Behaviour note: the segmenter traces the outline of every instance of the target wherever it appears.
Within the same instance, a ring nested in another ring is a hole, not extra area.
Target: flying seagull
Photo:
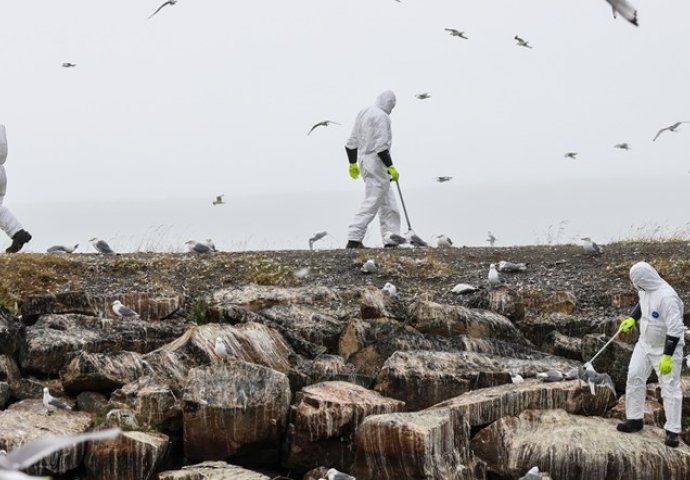
[[[216,196],[215,200],[212,201],[212,205],[225,204],[224,199],[223,201],[224,194],[222,194],[217,196]]]
[[[517,45],[522,47],[529,48],[533,48],[533,47],[529,45],[528,41],[527,41],[523,39],[517,35],[515,35],[514,38],[517,42]]]
[[[48,387],[44,387],[43,392],[43,403],[46,408],[49,412],[60,409],[65,410],[71,410],[73,408],[56,398],[51,395]]]
[[[79,244],[75,244],[74,246],[58,245],[52,246],[47,249],[47,252],[50,253],[66,254],[73,253],[77,248]]]
[[[444,30],[450,33],[449,34],[449,35],[462,38],[464,39],[468,39],[467,35],[466,37],[464,31],[458,31],[457,29],[449,28],[445,28]]]
[[[317,123],[313,126],[311,128],[307,134],[307,136],[311,134],[313,130],[320,126],[328,126],[333,124],[337,125],[341,125],[342,124],[333,121],[327,120]]]
[[[317,241],[323,238],[329,234],[325,230],[321,232],[315,233],[309,240],[309,246],[310,250],[313,250],[313,244]]]
[[[68,62],[64,62],[63,64],[62,62],[62,67],[65,68],[72,68],[77,66],[76,64]]]
[[[115,253],[108,244],[108,243],[103,240],[101,240],[96,237],[89,239],[95,249],[100,253],[108,255]]]
[[[492,248],[497,240],[497,238],[491,233],[493,232],[489,231],[487,240],[486,240],[490,245]]]
[[[423,92],[425,93],[415,94],[415,96],[416,98],[422,100],[427,99],[431,97],[431,94],[427,92]]]
[[[120,318],[136,318],[140,316],[135,311],[128,307],[122,304],[119,300],[115,300],[112,304],[112,309],[115,314]]]
[[[214,252],[208,244],[202,242],[198,242],[194,240],[190,240],[184,243],[187,245],[189,252],[194,253],[200,254],[204,254]]]
[[[616,18],[618,12],[628,21],[638,27],[637,10],[626,0],[605,0],[610,4],[612,8],[613,13],[613,17]]]
[[[626,151],[630,149],[630,147],[628,143],[620,143],[615,145],[614,144],[614,148],[623,150],[627,150]]]
[[[453,177],[451,176],[437,176],[439,177],[435,177],[437,182],[440,183],[442,183],[450,181]]]
[[[658,131],[653,140],[654,141],[665,131],[676,132],[676,130],[681,124],[686,123],[690,123],[689,121],[679,121],[668,127],[663,128]]]
[[[578,153],[576,152],[568,152],[563,156],[566,158],[576,159],[576,157]]]
[[[339,471],[334,468],[332,468],[327,471],[327,479],[330,480],[356,480],[356,478],[352,476],[345,473]]]
[[[167,0],[167,1],[160,5],[148,18],[149,19],[156,15],[160,10],[169,5],[172,6],[176,4],[178,0]]]
[[[590,237],[584,237],[580,239],[583,241],[583,247],[585,251],[585,252],[593,254],[600,254],[602,253],[602,249],[599,245],[592,241]]]

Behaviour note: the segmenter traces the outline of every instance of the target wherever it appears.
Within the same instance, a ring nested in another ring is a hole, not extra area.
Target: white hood
[[[8,151],[7,147],[7,143],[5,127],[4,125],[0,124],[0,165],[4,165],[6,160]]]
[[[387,90],[378,95],[376,100],[375,105],[380,108],[385,112],[390,115],[392,111],[396,104],[396,97],[393,91]]]
[[[630,279],[637,290],[640,289],[649,292],[656,290],[664,286],[669,285],[659,275],[657,271],[649,264],[645,262],[638,262],[630,268]]]

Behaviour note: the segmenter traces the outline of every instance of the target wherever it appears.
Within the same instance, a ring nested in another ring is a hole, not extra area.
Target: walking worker
[[[390,238],[392,234],[400,239],[400,214],[390,181],[398,181],[399,174],[393,164],[390,152],[392,142],[391,121],[389,116],[396,104],[395,94],[388,90],[378,96],[374,105],[360,111],[355,120],[351,135],[345,146],[349,163],[349,173],[353,180],[359,178],[360,172],[365,183],[365,197],[349,228],[347,248],[364,248],[363,241],[368,225],[378,213],[380,224],[380,228],[384,246],[388,247],[397,246],[398,242]]]
[[[621,322],[620,329],[624,333],[629,331],[639,321],[640,336],[631,357],[627,379],[625,401],[627,421],[618,424],[617,429],[622,432],[636,432],[643,428],[644,407],[646,395],[646,384],[653,368],[656,372],[661,389],[666,421],[664,426],[666,433],[665,445],[676,448],[679,444],[678,435],[681,431],[682,395],[680,382],[684,345],[683,302],[675,291],[657,272],[652,266],[645,262],[638,262],[630,268],[630,278],[639,295],[639,302],[632,315]]]
[[[6,250],[7,253],[16,253],[22,248],[24,244],[30,241],[32,237],[27,231],[25,231],[20,223],[7,207],[3,206],[3,202],[6,191],[7,179],[4,165],[8,153],[6,131],[4,125],[0,124],[0,229],[6,233],[12,240],[12,244]]]

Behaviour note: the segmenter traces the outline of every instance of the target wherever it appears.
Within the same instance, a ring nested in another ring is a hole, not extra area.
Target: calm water
[[[690,198],[689,177],[670,180],[572,182],[565,185],[507,185],[467,187],[453,181],[422,189],[403,190],[411,222],[417,234],[428,241],[436,234],[446,233],[457,245],[484,246],[490,229],[498,239],[497,246],[574,243],[583,236],[589,236],[599,243],[635,238],[690,237]],[[346,240],[347,226],[363,195],[362,186],[346,192],[328,192],[234,197],[227,195],[225,205],[211,206],[212,198],[203,198],[116,202],[88,201],[67,203],[13,204],[11,197],[5,201],[34,236],[26,251],[41,252],[53,244],[81,244],[77,252],[94,252],[88,240],[95,236],[104,239],[117,251],[185,251],[184,241],[212,238],[219,249],[232,251],[302,249],[308,248],[307,239],[317,231],[327,230],[330,235],[316,244],[321,249],[341,248]],[[369,246],[381,246],[376,220],[365,241]],[[0,246],[5,247],[10,241],[3,238]],[[403,233],[407,229],[403,217]]]

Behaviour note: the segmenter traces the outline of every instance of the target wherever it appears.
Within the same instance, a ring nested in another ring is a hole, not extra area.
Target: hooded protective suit
[[[388,243],[391,234],[400,235],[400,215],[394,193],[390,185],[390,178],[386,166],[381,159],[378,154],[391,149],[392,142],[391,121],[389,116],[396,103],[395,94],[391,91],[385,91],[378,96],[374,105],[359,112],[355,120],[351,136],[347,142],[346,149],[357,150],[357,159],[362,176],[365,183],[365,197],[349,228],[348,235],[348,240],[362,242],[368,225],[378,213],[380,222],[380,228],[384,244]]]
[[[22,230],[22,226],[16,218],[7,208],[3,206],[3,202],[6,191],[7,179],[4,164],[6,160],[8,152],[6,135],[6,131],[4,125],[0,124],[0,229],[4,231],[9,237],[13,237],[18,232]]]
[[[639,304],[641,315],[639,322],[640,335],[630,361],[626,387],[626,418],[633,420],[643,418],[646,393],[646,382],[653,368],[656,371],[661,389],[666,419],[665,429],[670,432],[679,433],[681,428],[682,393],[680,383],[684,344],[683,303],[673,288],[663,280],[652,266],[645,262],[638,262],[630,268],[630,279],[639,293]],[[672,371],[665,375],[659,373],[659,360],[664,353],[672,356]]]

